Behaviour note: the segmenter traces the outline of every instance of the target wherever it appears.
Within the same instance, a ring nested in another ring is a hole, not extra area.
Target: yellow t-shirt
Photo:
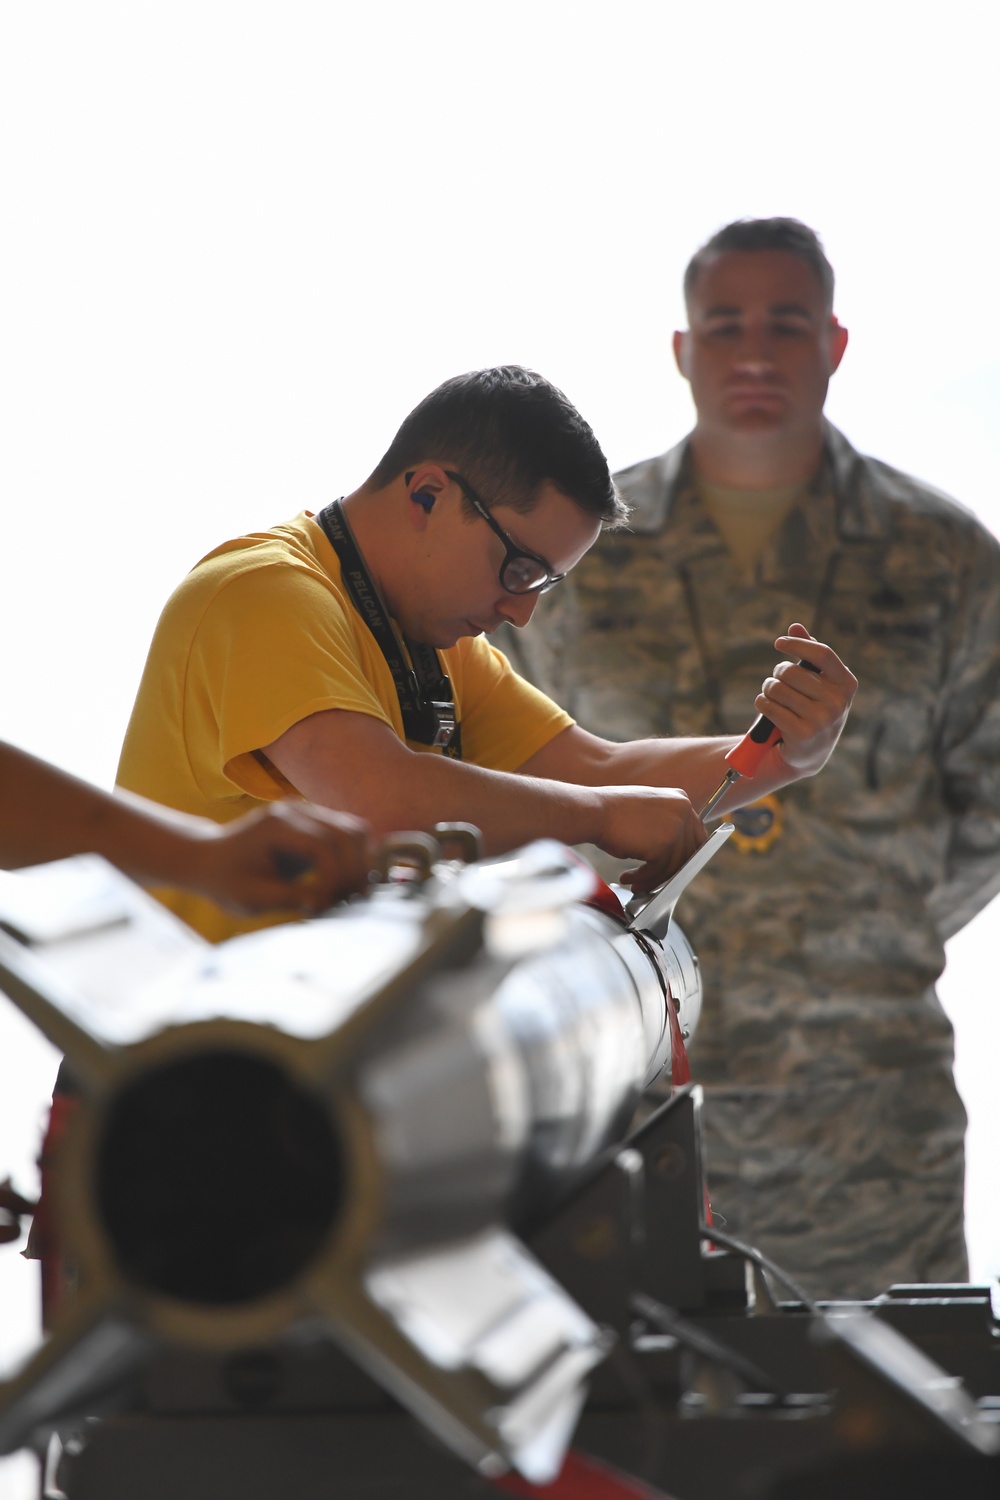
[[[341,709],[373,715],[404,739],[402,718],[388,664],[342,586],[338,557],[317,522],[305,511],[286,524],[225,543],[199,562],[167,602],[154,635],[118,765],[118,785],[172,807],[225,823],[262,803],[295,794],[295,789],[253,754],[302,719],[322,710]],[[573,721],[563,710],[513,671],[505,657],[480,636],[440,652],[451,683],[462,731],[463,759],[486,768],[513,772]],[[197,930],[214,941],[267,924],[272,918],[239,919],[190,892],[162,890],[156,894]],[[411,750],[441,754],[439,750],[409,742]]]

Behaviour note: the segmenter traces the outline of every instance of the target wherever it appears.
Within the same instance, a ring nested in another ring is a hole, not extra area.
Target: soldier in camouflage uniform
[[[853,665],[861,684],[850,721],[826,772],[734,814],[738,831],[684,897],[682,921],[701,959],[706,1003],[692,1052],[693,1075],[706,1087],[707,1162],[713,1205],[730,1230],[759,1244],[821,1296],[870,1296],[894,1281],[963,1280],[967,1272],[962,1220],[964,1111],[952,1079],[952,1032],[933,989],[944,963],[943,945],[1000,887],[1000,550],[975,517],[938,492],[858,452],[820,416],[827,381],[804,378],[817,440],[801,490],[748,569],[738,565],[702,499],[698,459],[712,454],[711,421],[730,422],[743,442],[752,490],[764,489],[760,447],[794,449],[797,434],[781,399],[789,368],[771,299],[758,318],[749,296],[731,328],[742,275],[768,264],[821,286],[819,308],[841,353],[847,336],[832,317],[832,286],[819,281],[811,231],[788,220],[731,225],[694,260],[692,308],[708,268],[724,259],[730,282],[719,306],[694,310],[730,318],[731,367],[720,402],[692,379],[700,426],[675,449],[615,476],[634,509],[629,531],[605,533],[564,586],[543,600],[529,629],[508,642],[519,666],[591,731],[613,738],[740,733],[751,718],[756,688],[787,619],[799,619]],[[765,389],[753,421],[753,382]]]

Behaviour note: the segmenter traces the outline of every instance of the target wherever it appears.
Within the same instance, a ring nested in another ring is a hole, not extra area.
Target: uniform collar
[[[888,538],[889,532],[888,487],[874,462],[857,452],[842,433],[824,420],[826,460],[837,505],[837,523],[840,536],[849,540],[878,540]]]
[[[825,457],[810,487],[813,497],[833,496],[836,532],[845,540],[879,540],[889,536],[887,487],[877,465],[857,452],[840,430],[824,420]],[[640,464],[618,477],[633,508],[628,528],[639,535],[659,532],[666,526],[678,504],[694,491],[689,435],[667,453]]]

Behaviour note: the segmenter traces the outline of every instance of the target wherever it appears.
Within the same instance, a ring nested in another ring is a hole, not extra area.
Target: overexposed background
[[[107,786],[158,609],[189,565],[223,538],[319,505],[364,479],[406,411],[444,376],[504,360],[532,364],[560,383],[593,424],[615,467],[664,449],[689,426],[691,406],[669,356],[683,266],[697,243],[738,215],[796,214],[820,230],[838,274],[838,312],[854,336],[827,409],[858,445],[949,490],[1000,528],[1000,300],[997,296],[996,83],[1000,11],[986,0],[846,0],[809,7],[796,0],[675,4],[670,0],[379,3],[56,0],[0,10],[0,493],[3,505],[1,734]],[[952,943],[943,992],[957,1026],[959,1080],[971,1112],[968,1224],[974,1276],[1000,1274],[999,1110],[994,1079],[1000,1047],[995,907]],[[13,1009],[0,1000],[0,1168],[29,1190],[53,1059]],[[33,1339],[35,1269],[0,1248],[0,1360],[8,1364]],[[16,1459],[0,1467],[1,1500],[23,1500],[32,1490],[27,1468]]]

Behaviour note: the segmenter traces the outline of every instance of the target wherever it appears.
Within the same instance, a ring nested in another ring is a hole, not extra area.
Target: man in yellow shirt
[[[594,543],[604,525],[620,525],[626,515],[592,430],[555,386],[518,366],[464,374],[444,383],[412,411],[369,479],[342,501],[262,533],[229,541],[200,562],[168,602],[155,634],[122,752],[119,784],[180,810],[225,822],[252,807],[293,793],[367,818],[378,832],[464,819],[481,827],[487,852],[500,852],[539,836],[591,843],[642,866],[632,876],[638,889],[655,885],[702,842],[705,832],[695,810],[721,780],[733,738],[613,742],[582,731],[558,706],[519,676],[484,637],[501,624],[524,625],[542,592],[559,582]],[[779,664],[755,701],[785,735],[750,784],[750,798],[820,770],[837,743],[857,682],[831,650],[794,625],[776,647],[810,661],[816,673],[788,661]],[[163,899],[207,936],[219,940],[244,927],[204,899],[170,890]],[[739,782],[719,810],[740,804]]]

